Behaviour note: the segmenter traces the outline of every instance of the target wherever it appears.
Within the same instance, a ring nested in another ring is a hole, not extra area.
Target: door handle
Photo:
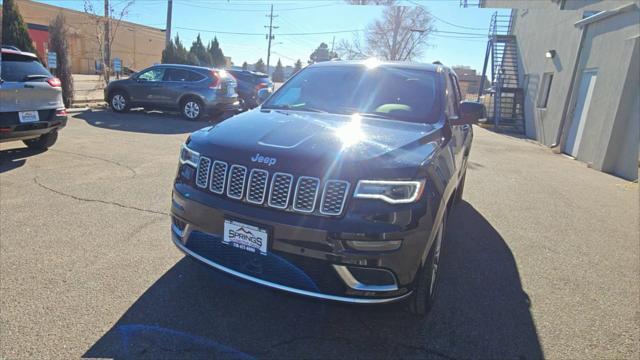
[[[35,87],[32,85],[25,84],[24,87],[25,88],[31,88],[31,89]]]

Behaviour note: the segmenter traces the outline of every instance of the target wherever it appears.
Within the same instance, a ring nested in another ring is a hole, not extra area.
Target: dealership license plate
[[[235,95],[235,88],[232,86],[228,86],[227,89],[227,96],[231,97]]]
[[[268,234],[266,230],[258,227],[230,220],[225,220],[224,225],[224,230],[223,243],[244,250],[254,253],[259,253],[262,255],[267,255],[267,246]]]
[[[37,111],[25,111],[23,112],[19,112],[19,119],[21,123],[23,123],[34,122],[39,121],[39,116]]]

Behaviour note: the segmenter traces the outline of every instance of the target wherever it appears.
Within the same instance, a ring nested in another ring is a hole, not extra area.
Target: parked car
[[[471,124],[483,116],[484,105],[462,101],[456,74],[448,68],[440,65],[343,61],[318,63],[301,70],[263,103],[260,110],[242,113],[214,127],[207,127],[190,135],[182,147],[172,195],[172,237],[176,246],[186,254],[223,272],[266,286],[316,298],[353,303],[385,303],[406,299],[414,313],[424,314],[431,308],[436,292],[442,243],[445,239],[447,218],[454,204],[461,199],[473,134]]]
[[[35,54],[20,51],[14,47],[2,46],[0,61],[0,142],[16,141],[21,140],[30,148],[43,150],[49,148],[56,142],[59,130],[67,124],[67,115],[62,97],[61,83],[59,79],[53,76],[40,62]]]
[[[274,83],[270,80],[268,75],[263,73],[244,70],[229,70],[230,73],[236,78],[238,85],[237,91],[241,102],[241,107],[245,110],[251,109],[259,105],[260,103],[258,96],[258,92],[262,89],[266,89],[270,92],[272,92],[274,88]]]
[[[227,111],[237,111],[239,106],[238,96],[236,92],[237,82],[227,71],[196,66],[163,64],[150,67],[135,74],[126,79],[111,81],[104,91],[105,100],[115,112],[125,112],[134,107],[142,107],[146,109],[177,110],[188,120],[197,120],[206,114],[217,115]]]

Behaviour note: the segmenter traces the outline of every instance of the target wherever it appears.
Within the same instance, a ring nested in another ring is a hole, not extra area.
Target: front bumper
[[[426,247],[429,233],[420,221],[407,223],[412,225],[399,229],[395,227],[365,234],[367,239],[378,241],[389,239],[401,240],[401,246],[390,251],[360,251],[349,248],[344,244],[351,239],[365,240],[362,233],[347,233],[345,229],[356,228],[355,223],[362,220],[353,218],[327,219],[310,215],[293,214],[273,209],[255,207],[226,198],[209,195],[180,183],[174,189],[172,200],[172,237],[176,246],[185,253],[206,264],[231,275],[266,286],[302,295],[329,300],[354,303],[387,303],[407,298],[411,293],[415,274],[420,265],[421,255]],[[254,225],[268,230],[269,235],[267,256],[252,253],[223,244],[224,223],[227,219]],[[378,284],[356,280],[350,271],[367,272],[378,274],[391,274],[394,283]],[[413,204],[405,209],[405,218],[421,213],[420,218],[428,218],[420,205]]]

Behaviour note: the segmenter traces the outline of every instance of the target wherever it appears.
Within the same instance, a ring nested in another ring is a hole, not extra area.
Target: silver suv
[[[218,115],[224,112],[235,111],[239,109],[238,95],[236,91],[237,83],[234,77],[224,70],[196,66],[163,64],[150,67],[137,73],[126,79],[111,81],[105,90],[105,100],[115,112],[124,112],[133,107],[143,107],[147,109],[174,110],[180,111],[183,117],[189,120],[197,120],[206,114]]]
[[[58,130],[65,126],[67,121],[67,116],[62,97],[61,84],[60,80],[55,77],[42,65],[34,54],[20,51],[14,48],[2,47],[0,54],[0,142],[21,140],[30,148],[43,150],[49,148],[56,142],[58,135]]]

